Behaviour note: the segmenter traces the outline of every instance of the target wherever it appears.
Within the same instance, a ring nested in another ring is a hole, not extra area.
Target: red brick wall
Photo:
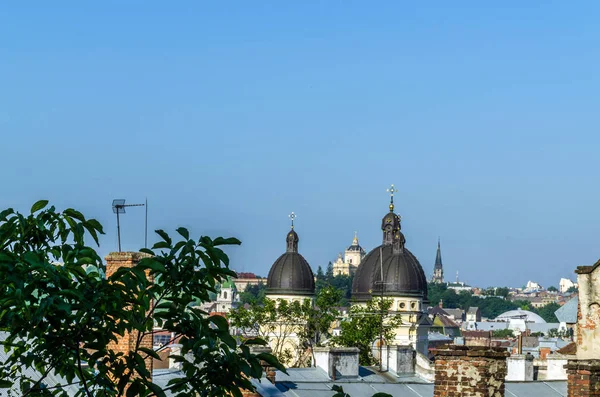
[[[508,354],[505,349],[499,348],[475,346],[459,346],[451,345],[435,351],[435,374],[434,397],[492,397],[504,396],[504,381],[507,371],[506,358]]]
[[[148,256],[146,254],[135,252],[112,252],[105,259],[107,263],[106,272],[106,276],[108,277],[122,267],[134,267],[143,258]],[[126,353],[135,349],[135,345],[140,332],[136,331],[132,333],[125,333],[122,337],[117,335],[118,341],[117,343],[111,342],[108,347],[116,352],[121,352]],[[153,340],[152,335],[145,335],[142,339],[140,346],[152,349],[153,345]],[[149,357],[145,360],[147,369],[152,373],[153,365],[153,359]]]
[[[568,379],[567,382],[568,388],[567,397],[600,397],[600,360],[570,360],[566,366]]]

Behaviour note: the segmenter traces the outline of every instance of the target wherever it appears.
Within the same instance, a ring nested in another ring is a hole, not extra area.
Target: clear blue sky
[[[35,200],[45,197],[60,208],[74,207],[104,223],[107,234],[100,242],[103,255],[116,249],[116,221],[110,207],[113,197],[141,203],[148,196],[151,229],[186,226],[195,234],[237,236],[244,245],[229,250],[235,269],[266,275],[271,264],[284,251],[289,212],[296,211],[301,252],[314,267],[325,264],[351,243],[355,229],[367,251],[381,243],[380,220],[388,208],[386,189],[393,182],[399,189],[396,200],[408,246],[429,275],[433,268],[437,239],[440,235],[446,276],[453,279],[457,270],[469,284],[522,286],[531,278],[546,286],[558,283],[558,277],[572,277],[575,266],[594,263],[600,256],[599,160],[600,78],[600,2],[423,2],[330,0],[326,1],[151,2],[135,1],[5,3],[0,6],[0,119],[2,184],[0,206],[27,210]],[[143,245],[143,210],[134,208],[122,220],[123,249],[134,250]]]

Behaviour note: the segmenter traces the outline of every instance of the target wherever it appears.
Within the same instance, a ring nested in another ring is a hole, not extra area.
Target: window
[[[223,298],[226,299],[227,299],[227,291],[223,291]]]

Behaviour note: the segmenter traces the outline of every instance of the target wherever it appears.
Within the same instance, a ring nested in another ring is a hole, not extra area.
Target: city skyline
[[[178,226],[188,227],[193,236],[235,236],[243,246],[228,249],[234,269],[265,275],[274,260],[284,251],[290,211],[298,213],[299,249],[314,269],[331,261],[351,243],[355,230],[367,252],[381,243],[380,221],[387,211],[388,199],[385,189],[393,182],[398,189],[395,202],[408,248],[416,255],[428,276],[432,273],[438,236],[441,240],[446,278],[452,279],[458,269],[461,279],[478,286],[519,286],[532,279],[545,286],[556,285],[561,277],[574,278],[573,268],[594,263],[600,256],[597,243],[600,232],[596,155],[600,80],[596,72],[600,57],[594,50],[599,32],[600,5],[594,2],[530,4],[515,1],[498,4],[405,4],[384,1],[377,6],[350,1],[285,4],[182,4],[111,3],[12,4],[0,7],[0,83],[5,94],[0,97],[0,130],[2,134],[4,182],[0,205],[26,211],[37,199],[47,199],[59,208],[73,207],[102,222],[107,234],[101,238],[101,254],[117,250],[116,221],[110,206],[113,199],[149,203],[149,242],[156,241],[152,230],[161,228],[173,234]],[[137,250],[143,246],[143,211],[131,210],[121,220],[123,250]]]

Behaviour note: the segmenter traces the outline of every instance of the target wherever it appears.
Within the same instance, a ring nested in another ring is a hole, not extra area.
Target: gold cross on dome
[[[289,213],[289,217],[291,220],[291,227],[293,230],[294,226],[294,220],[296,217],[295,213],[293,211],[290,215]]]

